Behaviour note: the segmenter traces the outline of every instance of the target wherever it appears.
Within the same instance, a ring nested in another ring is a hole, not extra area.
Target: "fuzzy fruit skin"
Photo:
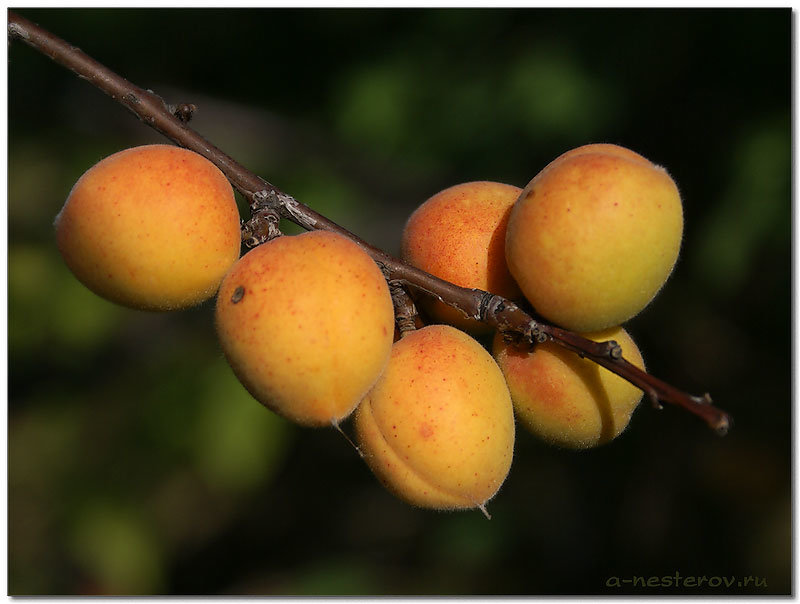
[[[545,167],[524,189],[510,215],[506,238],[506,256],[509,268],[527,299],[540,315],[563,327],[580,332],[596,331],[621,324],[637,314],[651,301],[669,276],[678,257],[683,231],[682,203],[677,187],[667,172],[634,152],[614,145],[594,144],[568,151]]]
[[[144,310],[169,310],[186,308],[203,302],[215,293],[223,277],[239,256],[241,239],[239,214],[231,185],[219,169],[199,154],[172,145],[149,145],[124,150],[102,160],[87,171],[75,184],[55,221],[57,245],[67,265],[79,280],[98,295],[121,305]]]
[[[652,166],[651,162],[643,156],[628,148],[613,144],[607,143],[592,143],[569,150],[557,157],[555,161],[560,161],[567,158],[589,153],[613,155],[626,159],[639,162],[647,166]]]
[[[406,223],[402,238],[402,256],[405,261],[420,269],[457,285],[484,290],[511,299],[520,298],[521,292],[508,270],[505,257],[505,231],[511,209],[522,190],[515,186],[489,181],[478,181],[455,185],[437,193],[417,208]],[[493,329],[486,324],[466,317],[459,311],[435,299],[423,298],[421,302],[424,309],[434,320],[452,325],[476,335],[488,333]]]
[[[494,338],[493,353],[506,378],[518,420],[527,430],[547,442],[566,448],[583,449],[607,443],[624,430],[643,395],[642,391],[606,369],[552,342],[538,343],[532,351],[504,341],[499,332]],[[624,329],[617,327],[584,336],[595,341],[614,340],[621,346],[624,358],[642,370],[644,365],[639,349]]]
[[[453,327],[445,325],[431,325],[407,334],[393,346],[391,357],[384,373],[359,406],[355,416],[356,435],[369,467],[391,492],[407,502],[422,507],[440,509],[466,509],[480,507],[497,492],[508,474],[512,459],[515,433],[513,409],[503,376],[493,359],[474,339]]]
[[[217,298],[216,322],[219,339],[226,357],[240,381],[257,400],[275,412],[301,425],[322,426],[340,422],[349,415],[377,379],[389,359],[394,333],[394,313],[388,286],[378,266],[358,245],[339,235],[322,231],[313,231],[294,236],[282,236],[252,249],[237,262],[223,281]]]

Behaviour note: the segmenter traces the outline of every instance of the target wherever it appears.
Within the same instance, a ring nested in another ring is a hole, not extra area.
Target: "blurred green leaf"
[[[11,245],[8,257],[9,285],[9,344],[17,350],[34,350],[48,345],[54,349],[62,347],[74,352],[87,351],[99,345],[112,334],[124,310],[92,293],[72,275],[51,247],[45,248],[28,245]]]
[[[162,554],[160,541],[147,521],[140,513],[126,505],[100,500],[89,500],[76,517],[71,536],[71,548],[76,560],[101,594],[116,595],[135,595],[159,593],[162,589]]]
[[[731,180],[719,199],[713,206],[697,241],[693,242],[694,268],[700,280],[721,294],[728,294],[744,286],[744,282],[760,260],[759,250],[776,245],[788,244],[791,231],[791,206],[789,176],[791,172],[791,147],[789,125],[781,120],[772,120],[747,129],[729,155]]]
[[[380,64],[367,66],[349,77],[342,87],[340,107],[337,113],[339,134],[346,140],[350,140],[365,144],[383,155],[397,150],[409,134],[408,129],[412,121],[412,113],[411,94],[414,89],[413,75],[401,65]]]
[[[581,66],[574,56],[564,48],[542,47],[527,53],[510,65],[506,85],[506,106],[510,115],[521,121],[525,129],[534,137],[566,136],[570,139],[593,143],[597,137],[602,138],[604,130],[621,101],[614,94],[610,85],[595,77]]]
[[[202,380],[203,384],[201,397],[196,402],[198,409],[197,425],[194,437],[194,452],[200,469],[211,483],[235,491],[246,489],[268,482],[278,469],[286,449],[289,433],[287,422],[264,407],[253,398],[238,381],[229,366],[221,359],[203,372]]]

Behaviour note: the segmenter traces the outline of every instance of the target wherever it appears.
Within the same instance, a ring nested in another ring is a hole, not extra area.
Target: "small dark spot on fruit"
[[[245,292],[245,288],[243,286],[239,286],[235,289],[230,301],[235,304],[241,301],[244,296]]]

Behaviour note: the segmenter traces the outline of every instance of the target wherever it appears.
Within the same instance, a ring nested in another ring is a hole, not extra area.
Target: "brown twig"
[[[417,324],[419,320],[419,315],[415,303],[401,282],[397,281],[389,281],[389,287],[395,311],[396,324],[401,337],[408,333],[417,329]]]
[[[338,233],[358,243],[381,267],[388,280],[427,293],[460,310],[465,316],[486,322],[504,332],[514,332],[530,344],[551,340],[614,372],[644,391],[656,406],[663,402],[680,406],[699,417],[720,434],[724,434],[731,424],[728,414],[712,405],[708,394],[701,397],[690,395],[640,370],[622,358],[615,342],[594,342],[574,333],[539,321],[510,301],[485,291],[460,287],[417,269],[385,253],[284,193],[276,187],[248,170],[187,126],[188,119],[195,108],[184,103],[180,111],[168,105],[157,95],[132,84],[65,41],[9,10],[8,15],[8,38],[22,41],[83,78],[129,109],[144,122],[177,144],[201,154],[218,166],[231,182],[250,202],[252,217],[244,226],[245,236],[249,244],[257,244],[278,234],[271,227],[277,228],[276,217],[280,216],[308,229],[322,229]]]
[[[242,224],[242,240],[247,246],[251,248],[282,235],[279,228],[280,214],[272,207],[263,203],[270,194],[267,192],[261,191],[253,194],[251,198],[251,218]]]

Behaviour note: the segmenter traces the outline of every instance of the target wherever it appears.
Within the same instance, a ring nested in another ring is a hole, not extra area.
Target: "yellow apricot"
[[[568,448],[583,449],[606,443],[620,434],[628,424],[632,414],[642,397],[642,391],[610,371],[552,342],[536,344],[533,350],[504,341],[499,332],[494,339],[493,353],[506,379],[517,417],[526,429],[547,442]],[[595,341],[615,340],[621,347],[624,358],[642,370],[644,365],[639,349],[624,329],[617,327],[584,336]]]
[[[355,416],[355,427],[359,445],[370,468],[389,490],[405,501],[423,507],[442,509],[481,508],[498,490],[508,474],[513,453],[515,427],[511,400],[501,372],[491,356],[472,337],[448,325],[432,325],[406,334],[393,346],[390,361],[381,377],[359,406]]]
[[[294,236],[282,236],[256,247],[241,258],[224,279],[217,296],[216,323],[222,348],[237,377],[257,400],[275,412],[299,424],[313,426],[336,424],[349,415],[377,379],[389,358],[394,334],[394,311],[388,287],[380,269],[364,250],[345,237],[325,231],[313,231]]]
[[[415,210],[405,226],[402,239],[402,256],[404,260],[418,268],[459,286],[480,289],[509,298],[519,298],[521,293],[508,270],[505,257],[505,233],[510,211],[521,191],[519,187],[495,182],[479,181],[456,185],[439,192],[427,200]],[[477,335],[490,332],[492,328],[484,323],[465,317],[463,313],[433,298],[421,298],[421,306],[434,321],[450,324]]]
[[[150,145],[123,150],[102,160],[91,168],[76,182],[55,221],[57,245],[67,265],[77,278],[98,295],[119,304],[143,310],[166,310],[186,308],[206,300],[215,293],[223,277],[240,255],[240,219],[231,184],[216,166],[197,153],[170,145]]]
[[[595,331],[621,324],[637,314],[651,301],[671,273],[678,256],[683,230],[682,204],[677,187],[666,171],[630,150],[613,145],[594,144],[569,151],[552,162],[536,175],[524,189],[510,215],[506,238],[506,256],[509,268],[525,296],[540,315],[566,328],[581,332]]]

